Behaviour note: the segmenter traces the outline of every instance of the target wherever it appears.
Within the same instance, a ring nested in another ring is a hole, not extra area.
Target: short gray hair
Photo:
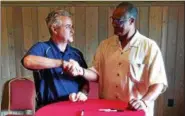
[[[137,18],[138,13],[138,9],[132,4],[128,2],[122,2],[115,8],[124,8],[122,7],[126,8],[126,14],[130,16],[135,19]]]
[[[45,20],[47,25],[49,29],[50,35],[51,33],[51,29],[49,28],[53,25],[57,26],[61,25],[62,21],[61,23],[61,20],[59,20],[60,16],[66,16],[71,17],[71,14],[68,12],[64,10],[55,10],[51,12],[50,12],[46,18]]]

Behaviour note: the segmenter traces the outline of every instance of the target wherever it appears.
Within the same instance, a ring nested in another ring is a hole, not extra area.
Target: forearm
[[[163,88],[163,84],[153,84],[155,85],[150,86],[147,93],[144,95],[142,99],[147,103],[151,103],[149,102],[156,100],[159,95],[160,95]]]
[[[33,69],[38,69],[36,70],[43,69],[51,68],[60,67],[62,65],[62,61],[60,60],[52,59],[44,57],[31,55],[26,56],[23,60],[23,63],[26,68]]]
[[[90,81],[97,81],[98,79],[98,74],[96,70],[94,69],[96,68],[91,67],[93,68],[85,69],[84,68],[84,73],[82,75],[84,78]]]

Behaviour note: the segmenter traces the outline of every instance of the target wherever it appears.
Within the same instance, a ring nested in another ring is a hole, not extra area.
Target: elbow
[[[97,73],[95,80],[93,81],[98,82],[99,82],[99,75]]]
[[[97,70],[93,67],[89,68],[89,71],[87,72],[91,73],[88,75],[91,75],[89,79],[91,81],[98,82],[99,80],[99,74]]]
[[[99,78],[98,80],[98,76],[94,71],[92,75],[91,76],[90,78],[89,76],[89,80],[94,82],[98,82]]]
[[[31,60],[30,56],[26,56],[23,60],[23,65],[24,67],[29,69],[30,67],[31,69]]]

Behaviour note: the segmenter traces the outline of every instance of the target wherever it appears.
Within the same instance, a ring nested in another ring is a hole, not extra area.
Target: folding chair
[[[5,85],[4,90],[5,91],[6,87],[8,90],[7,95],[3,95],[3,96],[8,97],[7,104],[4,102],[2,101],[2,110],[5,110],[9,113],[5,115],[8,116],[33,116],[35,112],[35,89],[34,82],[31,80],[27,78],[21,77],[16,77],[7,82],[7,88]],[[27,114],[24,113],[26,112],[30,112],[31,110],[31,113]],[[23,112],[21,113],[16,113],[15,115],[15,112]],[[7,93],[5,92],[4,92],[2,93],[5,94]],[[4,103],[4,106],[3,104]]]

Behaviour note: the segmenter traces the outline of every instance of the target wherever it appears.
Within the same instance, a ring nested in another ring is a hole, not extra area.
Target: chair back
[[[35,112],[35,87],[34,83],[31,79],[22,77],[17,77],[12,79],[6,82],[4,86],[4,90],[3,95],[4,93],[2,100],[2,109],[5,110],[11,111],[22,110],[32,110],[32,112]]]

